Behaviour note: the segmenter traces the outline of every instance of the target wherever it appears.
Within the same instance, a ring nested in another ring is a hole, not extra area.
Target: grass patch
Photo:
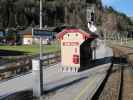
[[[133,61],[133,54],[129,54],[131,55],[128,55],[128,59],[132,61]]]
[[[133,47],[133,40],[129,40],[127,44],[126,45],[126,46]]]
[[[38,46],[40,45],[26,45],[12,46],[4,45],[0,45],[0,50],[16,51],[25,52],[25,54],[32,55],[39,54],[40,47]],[[60,50],[59,44],[56,42],[55,42],[50,45],[43,45],[43,53],[53,52],[56,51]]]

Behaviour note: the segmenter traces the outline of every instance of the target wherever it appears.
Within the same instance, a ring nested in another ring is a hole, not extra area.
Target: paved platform
[[[108,70],[111,64],[112,63],[107,63],[109,64],[105,64],[101,66],[98,66],[89,70],[87,70],[83,72],[77,73],[77,75],[73,75],[72,77],[67,79],[67,78],[65,79],[65,83],[67,83],[66,81],[71,82],[72,84],[67,86],[67,87],[58,88],[55,93],[49,96],[50,95],[44,95],[43,99],[44,98],[46,100],[90,100],[101,84],[105,78],[107,74],[107,70]],[[53,84],[53,85],[49,83],[48,88],[46,85],[47,89],[52,89],[52,87],[55,87],[61,85],[59,86],[64,85],[60,83],[64,80],[60,80],[62,81],[58,81],[57,84]],[[77,80],[75,83],[74,80]]]
[[[103,53],[97,52],[99,54],[98,58],[104,58],[104,64],[95,66],[92,68],[82,72],[77,73],[71,72],[61,72],[60,69],[60,64],[57,64],[47,68],[44,68],[43,78],[44,82],[44,90],[47,91],[56,91],[57,95],[53,95],[59,97],[58,95],[59,95],[63,98],[70,96],[66,94],[70,94],[72,98],[65,99],[61,99],[59,98],[55,99],[56,97],[53,99],[51,98],[50,100],[80,100],[80,99],[85,93],[89,94],[87,95],[87,98],[90,98],[92,96],[93,92],[95,92],[98,87],[103,80],[107,73],[107,71],[109,68],[111,64],[111,58],[109,57],[113,56],[112,51],[110,48],[103,46],[99,49],[102,52],[102,49],[107,49],[103,51],[105,52]],[[17,76],[15,78],[5,81],[0,82],[0,98],[2,98],[4,96],[10,95],[14,93],[26,90],[32,90],[33,84],[33,77],[32,73],[28,73],[28,74]],[[72,88],[68,88],[67,87],[68,91],[63,89],[67,86],[67,85],[72,86]],[[62,88],[64,92],[60,92],[60,88],[61,90]],[[60,94],[64,93],[64,96]],[[73,92],[74,94],[70,93]],[[83,98],[86,98],[86,94],[85,97]],[[91,96],[88,97],[88,95],[89,95]],[[78,96],[75,95],[79,94],[78,95]],[[109,59],[106,58],[108,57]],[[59,89],[59,93],[58,91]],[[81,82],[82,81],[84,82]],[[76,83],[78,84],[75,84]],[[75,96],[75,99],[74,98]]]
[[[46,86],[45,87],[46,90],[49,90],[50,88],[53,89],[51,88],[56,86],[57,83],[58,84],[63,84],[65,80],[65,82],[66,84],[68,80],[69,83],[69,81],[73,81],[75,79],[79,79],[83,77],[85,77],[92,73],[93,73],[97,70],[103,70],[102,67],[104,68],[105,66],[103,65],[99,68],[98,66],[95,68],[79,73],[65,72],[59,72],[58,70],[59,64],[52,66],[44,70],[44,80],[45,80],[44,82]],[[19,76],[10,80],[0,82],[0,96],[16,92],[21,91],[28,89],[31,89],[32,87],[33,80],[32,73],[30,73],[25,75]],[[54,84],[55,86],[51,85]]]

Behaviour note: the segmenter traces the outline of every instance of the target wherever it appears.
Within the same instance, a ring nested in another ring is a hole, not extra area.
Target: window
[[[78,37],[78,34],[76,34],[76,37]]]

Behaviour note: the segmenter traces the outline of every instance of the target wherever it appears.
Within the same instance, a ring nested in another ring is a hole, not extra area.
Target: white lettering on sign
[[[78,46],[79,44],[79,42],[63,42],[63,46]]]

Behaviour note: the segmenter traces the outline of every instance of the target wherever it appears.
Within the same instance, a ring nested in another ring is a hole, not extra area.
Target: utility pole
[[[43,93],[43,71],[42,60],[43,56],[42,47],[42,37],[40,35],[40,94],[42,97]],[[41,30],[43,25],[42,24],[42,11],[43,9],[42,4],[42,0],[40,0],[40,30]]]
[[[33,82],[33,96],[41,99],[41,95],[42,96],[44,91],[43,90],[43,69],[42,62],[43,58],[42,47],[42,38],[40,35],[40,55],[39,59],[33,59],[32,62],[32,72],[34,81]],[[42,25],[43,27],[42,22],[42,0],[40,0],[40,30],[42,30]]]
[[[42,28],[42,0],[40,0],[40,31]],[[43,57],[42,52],[42,39],[40,35],[40,60],[42,60],[42,55]]]
[[[43,94],[43,70],[42,61],[43,57],[42,44],[42,37],[40,35],[40,96],[44,95]],[[42,22],[42,11],[43,9],[42,4],[42,0],[40,0],[40,30],[42,30],[42,25],[43,27]]]

